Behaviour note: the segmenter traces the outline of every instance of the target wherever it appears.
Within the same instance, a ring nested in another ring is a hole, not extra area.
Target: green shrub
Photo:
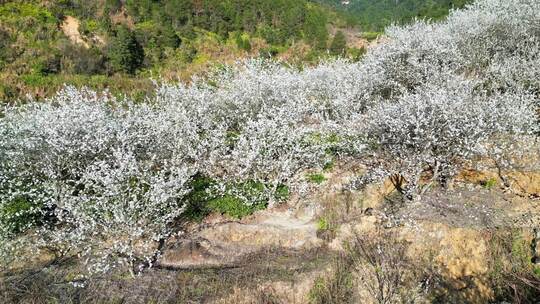
[[[25,84],[31,87],[34,87],[47,86],[51,85],[51,78],[47,76],[45,76],[38,74],[30,74],[26,75],[22,75],[21,78]]]
[[[347,41],[346,37],[342,31],[338,31],[334,37],[330,45],[329,49],[332,54],[337,55],[341,55],[341,56],[345,55],[345,53],[347,46]]]
[[[307,179],[308,177],[308,181],[313,182],[311,183],[322,184],[325,180],[326,182],[326,178],[323,174],[319,173],[314,173],[312,174],[308,174]]]
[[[290,194],[290,190],[288,186],[284,185],[279,185],[276,190],[274,197],[279,203],[288,199]]]
[[[350,48],[347,50],[348,56],[353,62],[355,62],[359,61],[363,58],[367,51],[366,50],[363,46],[362,48]]]
[[[238,48],[240,49],[248,52],[251,51],[252,46],[251,45],[249,37],[247,34],[237,33],[236,32],[235,38],[235,42]]]
[[[189,220],[200,221],[206,216],[213,212],[227,215],[237,219],[250,215],[256,211],[265,209],[269,203],[267,195],[265,193],[267,186],[262,183],[253,181],[248,181],[240,183],[232,183],[227,186],[225,193],[215,190],[216,182],[213,180],[203,176],[198,176],[193,179],[191,186],[192,190],[186,197],[186,210],[183,215]],[[285,185],[279,185],[273,194],[273,199],[279,202],[286,200],[289,196],[289,188]]]
[[[10,3],[2,4],[0,7],[0,20],[10,19],[14,19],[16,20],[20,18],[29,17],[33,18],[41,22],[48,23],[56,23],[56,19],[51,12],[45,9],[33,4],[27,3],[16,3],[12,2]]]
[[[484,188],[489,190],[493,188],[497,185],[497,180],[494,178],[490,178],[482,183],[482,184],[484,187]]]
[[[265,48],[261,48],[259,51],[259,56],[263,58],[271,58],[275,57],[280,53],[280,49],[278,47],[274,46],[272,46]]]
[[[95,20],[83,20],[80,24],[79,30],[82,34],[87,35],[97,32],[100,27],[99,23]]]
[[[208,202],[208,207],[211,211],[216,212],[230,216],[239,219],[252,214],[256,211],[259,210],[265,209],[267,205],[263,203],[259,203],[250,205],[246,204],[246,202],[239,198],[231,195],[225,195],[225,196],[214,199]]]
[[[317,230],[324,231],[324,230],[328,230],[330,229],[330,225],[328,220],[324,218],[320,218],[317,223]]]

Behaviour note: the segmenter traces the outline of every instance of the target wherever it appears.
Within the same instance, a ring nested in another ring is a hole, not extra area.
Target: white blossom
[[[110,97],[108,93],[67,87],[50,100],[7,107],[0,116],[0,267],[8,264],[20,248],[31,245],[60,254],[77,254],[87,263],[90,273],[105,272],[120,264],[129,264],[135,272],[153,264],[160,253],[160,246],[177,229],[193,179],[197,176],[211,177],[220,189],[227,189],[228,185],[254,181],[264,186],[270,205],[275,191],[283,184],[297,190],[306,188],[300,175],[307,169],[319,169],[333,159],[345,155],[363,160],[371,165],[368,178],[400,177],[409,186],[403,191],[411,196],[422,192],[422,177],[443,181],[479,158],[492,158],[506,166],[514,165],[504,155],[513,150],[540,151],[533,135],[539,133],[537,112],[540,96],[540,2],[536,0],[480,0],[461,11],[455,11],[444,21],[434,24],[422,20],[404,27],[391,27],[386,31],[387,41],[369,51],[362,61],[354,63],[342,59],[296,70],[280,62],[249,60],[218,70],[208,78],[196,78],[189,84],[158,84],[154,97],[141,103]]]

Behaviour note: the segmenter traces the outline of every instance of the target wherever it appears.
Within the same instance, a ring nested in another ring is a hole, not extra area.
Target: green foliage
[[[16,21],[21,20],[25,18],[33,18],[39,22],[48,23],[55,23],[56,19],[51,12],[45,9],[31,3],[25,3],[9,2],[0,6],[0,20],[7,21]]]
[[[322,231],[329,230],[330,228],[330,224],[328,220],[324,218],[320,218],[317,223],[317,230]]]
[[[259,50],[259,54],[261,58],[265,58],[267,59],[272,58],[276,56],[280,53],[280,49],[278,47],[274,46],[271,46],[267,48],[263,48]]]
[[[238,48],[248,52],[251,51],[252,46],[251,45],[250,41],[249,36],[244,34],[238,33],[236,33],[235,36],[235,42]]]
[[[328,36],[328,32],[326,28],[327,21],[327,17],[324,11],[318,7],[313,6],[307,11],[306,20],[304,26],[304,34],[306,39],[314,48],[319,49],[326,49],[327,45]]]
[[[369,32],[363,32],[361,37],[369,41],[372,41],[376,39],[384,33],[378,32],[371,32],[367,31]]]
[[[249,205],[241,199],[237,197],[229,195],[225,195],[225,196],[214,199],[208,202],[208,206],[212,211],[227,215],[239,219],[249,215],[253,213],[258,210],[266,209],[266,204],[257,204]]]
[[[363,48],[352,48],[348,49],[349,58],[353,61],[355,62],[361,60],[367,52],[366,49],[362,47]]]
[[[332,54],[337,55],[344,55],[347,47],[347,41],[345,36],[343,32],[342,31],[338,31],[335,35],[333,39],[329,49]]]
[[[489,190],[493,188],[497,185],[497,180],[495,178],[491,178],[489,179],[483,183],[484,188],[488,189]]]
[[[137,69],[141,67],[144,59],[144,51],[142,47],[138,42],[134,34],[125,26],[120,26],[117,31],[116,35],[113,39],[108,52],[108,56],[112,69],[117,72],[123,72],[131,74],[134,74]]]
[[[24,83],[30,87],[34,87],[47,86],[51,84],[51,78],[40,74],[27,74],[29,75],[24,75],[21,77]]]
[[[97,20],[93,20],[89,19],[90,20],[84,20],[80,23],[79,30],[83,35],[89,35],[98,31],[100,27],[99,22],[98,24]]]
[[[186,197],[187,208],[183,215],[191,220],[199,221],[209,214],[215,212],[233,217],[238,219],[253,214],[256,210],[261,210],[266,208],[268,204],[267,186],[262,183],[253,181],[248,181],[240,183],[230,183],[224,193],[214,188],[216,184],[212,179],[198,175],[192,182],[192,190]],[[273,199],[279,202],[286,200],[289,196],[289,188],[284,185],[279,185],[273,194]]]
[[[323,174],[319,173],[315,173],[311,174],[307,174],[309,175],[307,177],[310,182],[317,184],[322,184],[325,180],[326,182],[326,178]]]
[[[28,227],[39,221],[40,217],[40,213],[36,211],[37,206],[36,206],[24,198],[21,197],[12,201],[2,205],[0,212],[0,220],[6,224],[4,225],[10,229],[9,233],[17,234],[24,231]]]
[[[386,27],[394,23],[401,24],[407,23],[416,18],[423,18],[439,20],[447,16],[450,9],[456,8],[461,8],[467,4],[472,2],[472,0],[432,0],[428,1],[422,0],[352,0],[348,5],[343,4],[341,0],[317,0],[317,2],[327,4],[335,8],[348,14],[347,19],[349,23],[355,23],[359,25],[363,31],[382,31]]]

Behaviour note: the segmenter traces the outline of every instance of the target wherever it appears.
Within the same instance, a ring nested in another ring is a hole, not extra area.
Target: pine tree
[[[314,48],[319,49],[327,49],[328,32],[326,27],[327,23],[327,18],[323,11],[317,8],[310,8],[307,13],[306,18],[304,25],[304,34],[306,39]]]
[[[134,34],[125,26],[120,26],[117,31],[116,36],[113,38],[109,47],[108,55],[109,61],[114,72],[123,72],[133,74],[137,69],[141,67],[144,59],[144,51],[142,47],[136,39]]]
[[[342,31],[338,31],[335,35],[332,42],[330,46],[330,52],[335,55],[342,55],[345,53],[347,44],[346,38],[343,32]]]

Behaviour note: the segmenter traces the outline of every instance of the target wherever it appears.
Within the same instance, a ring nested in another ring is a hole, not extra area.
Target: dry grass
[[[135,303],[213,303],[232,294],[236,288],[252,290],[257,299],[256,303],[280,303],[270,292],[262,292],[259,287],[264,283],[275,281],[294,281],[299,274],[323,268],[330,259],[330,253],[324,250],[315,250],[303,252],[270,248],[260,252],[246,256],[243,265],[233,268],[224,268],[189,270],[150,269],[137,278],[131,278],[126,271],[119,271],[89,280],[84,288],[78,288],[69,283],[70,279],[74,278],[78,272],[78,264],[70,263],[43,269],[14,273],[0,277],[0,303],[8,304],[13,303],[43,304],[47,303]]]

